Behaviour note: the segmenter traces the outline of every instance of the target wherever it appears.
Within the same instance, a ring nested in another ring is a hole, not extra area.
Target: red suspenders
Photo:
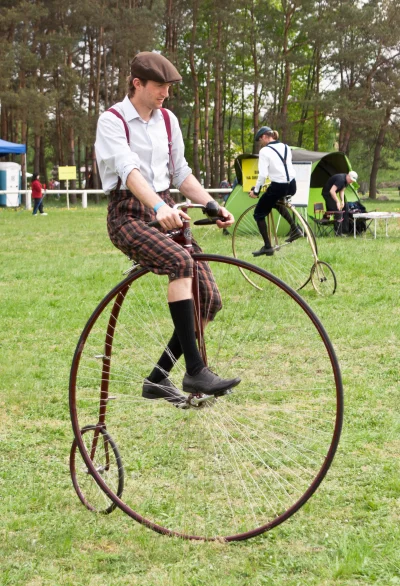
[[[174,165],[172,157],[172,141],[171,124],[169,114],[165,108],[161,108],[161,112],[163,116],[168,138],[168,144],[169,158],[173,169],[174,169]],[[113,108],[109,108],[107,111],[112,113],[120,119],[123,123],[125,131],[127,142],[130,146],[130,140],[129,129],[126,121],[122,115],[117,110]],[[121,180],[119,176],[117,185],[115,190],[119,190],[121,185]]]

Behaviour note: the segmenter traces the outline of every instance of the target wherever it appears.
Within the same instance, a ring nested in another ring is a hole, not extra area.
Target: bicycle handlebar
[[[201,208],[208,217],[203,219],[197,220],[192,223],[195,225],[210,225],[215,224],[218,220],[223,222],[227,220],[223,216],[219,216],[218,213],[220,206],[216,201],[212,200],[205,206],[202,204],[196,204],[184,202],[178,203],[173,206],[173,209],[188,208]],[[150,227],[160,227],[160,224],[158,220],[150,221],[148,225]]]

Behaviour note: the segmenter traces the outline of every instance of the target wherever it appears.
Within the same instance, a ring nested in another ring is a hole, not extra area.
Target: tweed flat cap
[[[151,52],[139,52],[134,58],[131,63],[131,76],[146,80],[150,80],[162,83],[173,83],[180,82],[182,78],[178,71],[170,61],[160,54]]]

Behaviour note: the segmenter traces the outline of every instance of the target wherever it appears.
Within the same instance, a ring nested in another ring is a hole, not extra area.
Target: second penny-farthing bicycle
[[[261,236],[253,216],[256,203],[243,212],[236,222],[232,237],[233,255],[237,258],[251,262],[262,268],[271,272],[297,290],[303,289],[310,281],[318,294],[325,296],[335,293],[336,287],[336,277],[333,270],[329,264],[319,259],[316,240],[312,230],[308,223],[290,202],[290,197],[282,200],[279,204],[287,208],[292,215],[293,219],[304,236],[290,242],[290,236],[289,225],[274,209],[267,217],[268,235],[275,253],[271,256],[262,255],[255,258],[252,253],[262,246]],[[243,272],[246,279],[254,286],[258,286],[249,275]]]
[[[247,539],[275,527],[293,515],[315,492],[331,465],[338,443],[342,425],[343,403],[340,369],[331,343],[320,321],[302,298],[284,283],[264,270],[237,259],[211,254],[195,253],[195,265],[209,262],[222,297],[223,308],[205,329],[199,316],[198,279],[196,271],[193,282],[198,338],[204,361],[221,376],[241,376],[241,383],[225,396],[189,395],[184,409],[176,407],[164,400],[146,400],[141,395],[143,381],[167,344],[173,328],[166,299],[167,279],[137,267],[104,297],[89,319],[77,344],[70,375],[70,412],[75,439],[71,448],[70,467],[74,486],[82,503],[93,512],[109,513],[117,507],[135,520],[160,533],[190,539],[233,541]],[[190,249],[191,237],[189,222],[184,221],[184,227],[171,235]],[[184,363],[178,361],[169,378],[179,389],[184,373]],[[243,287],[238,268],[248,274],[261,288]]]

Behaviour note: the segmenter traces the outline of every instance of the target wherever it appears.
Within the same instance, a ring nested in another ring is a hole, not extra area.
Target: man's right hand
[[[168,204],[164,204],[158,209],[156,214],[156,218],[160,225],[164,230],[170,230],[182,227],[182,222],[181,218],[189,220],[190,218],[186,213],[181,210],[172,209]]]

